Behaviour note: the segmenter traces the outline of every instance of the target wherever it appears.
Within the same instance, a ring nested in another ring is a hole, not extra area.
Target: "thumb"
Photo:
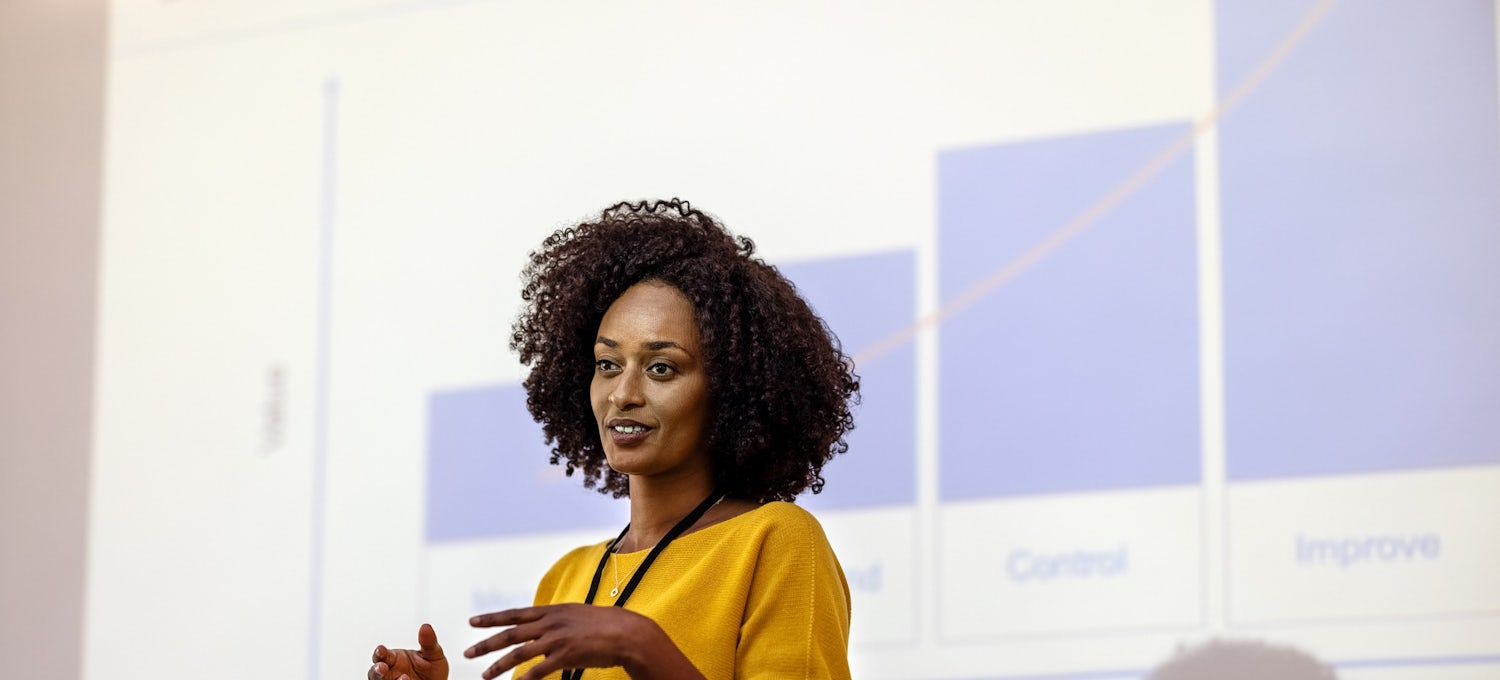
[[[430,624],[424,623],[420,628],[418,634],[418,641],[420,648],[420,654],[424,659],[431,660],[439,660],[444,658],[444,654],[442,649],[438,642],[435,631]]]

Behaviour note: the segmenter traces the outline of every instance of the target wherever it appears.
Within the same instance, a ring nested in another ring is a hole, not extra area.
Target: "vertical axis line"
[[[1218,635],[1224,631],[1224,570],[1226,562],[1225,504],[1227,499],[1226,468],[1224,333],[1224,304],[1218,131],[1207,130],[1199,139],[1195,148],[1195,179],[1197,199],[1197,275],[1199,427],[1200,497],[1200,594],[1203,610],[1203,622],[1211,635]]]
[[[941,617],[940,556],[941,487],[939,415],[941,357],[939,339],[940,328],[933,326],[917,330],[913,337],[917,392],[916,493],[914,498],[916,538],[913,576],[916,587],[912,587],[917,630],[916,641],[920,655],[933,659],[939,654]],[[940,173],[936,159],[928,155],[926,187],[928,191],[927,213],[932,219],[917,250],[914,274],[918,318],[934,313],[941,305],[938,260]]]
[[[323,586],[329,417],[329,379],[330,375],[333,242],[335,218],[335,201],[339,80],[331,77],[324,81],[322,114],[323,142],[321,154],[320,209],[317,279],[316,359],[314,433],[311,482],[310,543],[307,678],[313,680],[319,678],[323,611]]]
[[[1226,595],[1224,573],[1226,558],[1225,486],[1224,317],[1222,222],[1220,188],[1219,123],[1201,131],[1194,148],[1195,160],[1197,295],[1199,366],[1199,552],[1199,591],[1202,626],[1210,637],[1224,634]],[[1210,36],[1208,62],[1210,111],[1214,108],[1221,82],[1217,70],[1219,8],[1211,2],[1206,30]]]

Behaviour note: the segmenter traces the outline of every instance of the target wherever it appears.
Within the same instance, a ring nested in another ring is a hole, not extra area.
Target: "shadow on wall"
[[[1151,673],[1146,680],[1333,680],[1337,677],[1332,668],[1306,652],[1287,647],[1280,647],[1258,642],[1216,640],[1199,645],[1183,648],[1170,660]]]

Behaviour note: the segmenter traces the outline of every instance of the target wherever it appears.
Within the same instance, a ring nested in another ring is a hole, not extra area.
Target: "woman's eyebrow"
[[[657,351],[671,348],[686,352],[686,348],[676,342],[668,340],[656,340],[645,343],[645,349],[652,351]],[[604,336],[598,336],[596,339],[596,344],[601,344],[611,348],[619,348],[619,342]]]

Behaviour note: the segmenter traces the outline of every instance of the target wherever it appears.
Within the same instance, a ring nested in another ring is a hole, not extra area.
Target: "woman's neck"
[[[710,475],[695,475],[691,477],[668,479],[633,476],[630,481],[630,529],[616,550],[630,552],[647,549],[653,546],[710,494],[715,487]],[[706,514],[696,523],[703,526],[709,518]]]

